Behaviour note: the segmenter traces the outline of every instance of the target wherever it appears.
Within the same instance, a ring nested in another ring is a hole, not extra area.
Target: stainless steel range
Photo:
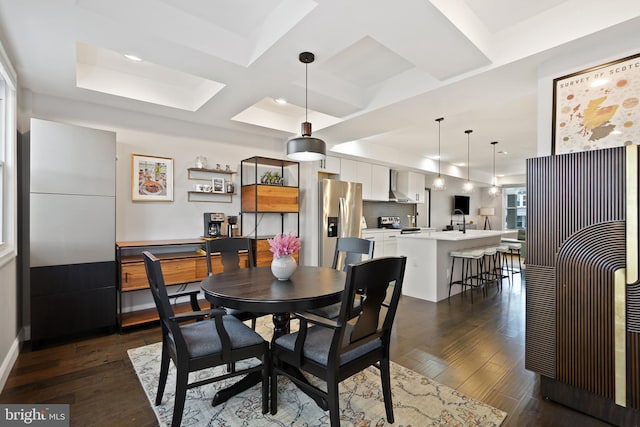
[[[378,218],[378,227],[380,228],[393,229],[397,229],[401,230],[401,234],[409,234],[420,233],[421,229],[418,227],[408,227],[402,228],[400,222],[400,216],[382,216]]]
[[[380,228],[399,229],[401,228],[400,223],[400,217],[398,216],[381,216],[379,217],[378,218],[378,227]]]

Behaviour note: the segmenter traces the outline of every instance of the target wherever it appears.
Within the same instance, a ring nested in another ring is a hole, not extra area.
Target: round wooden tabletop
[[[260,267],[249,269],[240,269],[233,272],[216,274],[205,278],[201,283],[206,299],[216,305],[250,312],[273,313],[294,312],[321,307],[340,302],[345,283],[346,273],[332,268],[308,266],[299,266],[289,280],[281,281],[275,278],[272,273],[270,267]]]

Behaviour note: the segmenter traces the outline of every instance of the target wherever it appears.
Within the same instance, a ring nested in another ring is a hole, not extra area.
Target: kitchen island
[[[429,301],[438,302],[448,297],[452,263],[449,255],[451,251],[496,245],[500,243],[503,232],[499,230],[467,230],[465,234],[460,231],[436,231],[413,234],[404,234],[397,236],[397,254],[407,256],[407,261],[403,286],[403,294]],[[457,262],[455,267],[454,280],[459,277],[461,263]],[[452,288],[451,294],[453,295],[461,292],[461,287],[457,285]]]

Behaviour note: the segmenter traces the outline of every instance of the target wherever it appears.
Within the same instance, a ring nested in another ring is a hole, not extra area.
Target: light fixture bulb
[[[134,62],[141,62],[142,60],[141,58],[135,55],[131,54],[124,54],[123,56],[127,59]]]
[[[432,186],[432,190],[439,191],[441,191],[445,189],[445,181],[439,174],[433,182]]]
[[[474,186],[472,182],[470,181],[466,181],[463,185],[462,192],[463,190],[463,193],[469,194],[473,192]]]

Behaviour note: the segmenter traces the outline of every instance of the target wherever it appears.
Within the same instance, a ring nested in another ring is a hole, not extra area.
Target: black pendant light
[[[488,192],[491,197],[495,197],[499,195],[500,193],[500,189],[497,184],[497,178],[495,170],[495,164],[496,144],[498,144],[498,141],[494,141],[490,143],[493,147],[493,180],[492,187],[489,188]]]
[[[440,161],[441,155],[441,145],[440,132],[441,122],[445,118],[438,118],[434,120],[438,123],[438,174],[432,185],[432,190],[437,191],[442,191],[446,189],[446,185],[443,177],[442,179],[440,167],[441,159]]]
[[[325,158],[326,150],[326,145],[324,141],[317,138],[311,137],[312,131],[312,125],[308,120],[307,114],[308,88],[308,64],[313,62],[315,58],[314,54],[310,52],[303,52],[299,54],[299,61],[305,64],[305,121],[301,125],[301,136],[289,140],[287,144],[287,157],[297,161],[310,161],[321,160]]]
[[[464,131],[465,134],[467,134],[467,179],[462,188],[462,193],[469,194],[473,193],[473,184],[470,180],[470,135],[473,131],[469,129]]]

